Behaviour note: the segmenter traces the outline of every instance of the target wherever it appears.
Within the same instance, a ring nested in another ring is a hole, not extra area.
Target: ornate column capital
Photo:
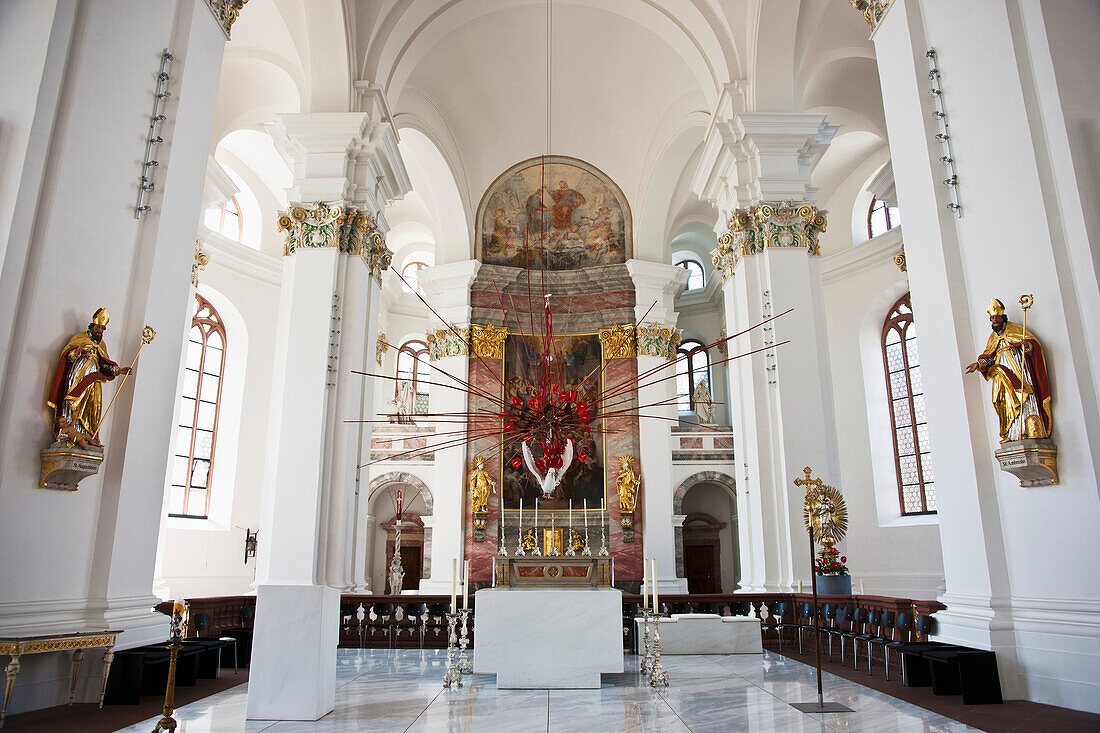
[[[278,220],[278,231],[285,232],[284,256],[289,256],[300,248],[335,248],[345,254],[361,256],[377,281],[381,284],[381,274],[389,267],[393,254],[386,246],[385,238],[372,214],[339,204],[328,204],[318,202],[307,205],[292,206],[289,211],[281,214]]]
[[[676,358],[677,349],[682,339],[682,332],[678,329],[671,328],[655,323],[647,323],[635,326],[637,356],[652,356],[672,360]]]
[[[891,0],[849,0],[851,6],[862,13],[870,28],[874,30],[891,4]]]
[[[812,255],[820,254],[818,235],[826,230],[827,222],[826,213],[818,209],[813,204],[784,202],[762,202],[747,208],[734,211],[729,221],[728,230],[718,239],[718,247],[712,252],[712,262],[725,279],[731,276],[741,257],[760,253],[769,247],[804,248]]]
[[[635,324],[622,324],[599,328],[599,338],[601,343],[603,359],[607,360],[622,358],[634,358],[638,355]]]
[[[488,359],[503,360],[504,356],[504,344],[508,334],[508,328],[488,325],[471,324],[470,329],[470,348],[471,356]]]
[[[383,359],[385,354],[388,350],[389,346],[384,332],[379,332],[376,337],[376,353],[375,355],[376,363],[380,368],[383,364]]]
[[[212,13],[225,35],[227,40],[230,38],[231,28],[237,19],[241,10],[248,0],[206,0],[206,4]]]
[[[430,361],[437,361],[444,358],[469,355],[470,326],[457,326],[452,330],[446,328],[428,332],[426,337]]]

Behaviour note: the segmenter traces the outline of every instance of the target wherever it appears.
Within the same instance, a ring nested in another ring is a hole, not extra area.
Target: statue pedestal
[[[1011,473],[1020,479],[1020,487],[1032,487],[1058,484],[1057,465],[1057,446],[1048,438],[1041,439],[1027,439],[1003,443],[995,453],[1002,470]]]
[[[40,453],[41,469],[40,488],[70,491],[77,491],[79,481],[89,476],[97,474],[105,452],[102,447],[91,447],[84,449],[60,441],[52,444]]]
[[[562,589],[497,588],[477,590],[475,597],[474,673],[496,673],[498,689],[565,689],[580,688],[599,689],[602,673],[622,673],[624,669],[622,633],[622,591],[609,588]]]

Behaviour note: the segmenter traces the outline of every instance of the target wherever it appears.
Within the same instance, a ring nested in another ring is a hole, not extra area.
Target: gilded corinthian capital
[[[278,231],[285,232],[284,256],[292,255],[298,248],[337,248],[341,253],[362,256],[372,275],[380,282],[382,272],[389,268],[393,253],[387,248],[384,235],[379,228],[376,217],[367,212],[337,204],[317,203],[295,206],[278,218]]]
[[[507,328],[490,325],[484,325],[472,324],[470,328],[470,344],[471,356],[479,358],[502,360],[504,356],[504,344],[508,334]]]
[[[718,246],[712,253],[712,262],[725,278],[732,276],[734,268],[742,257],[760,253],[771,247],[806,248],[812,256],[820,254],[819,235],[826,231],[827,223],[826,213],[811,204],[784,202],[762,202],[746,209],[737,209],[731,216],[727,231],[718,239]]]
[[[634,324],[624,324],[599,328],[599,335],[604,359],[633,358],[637,356],[637,349],[636,332]]]

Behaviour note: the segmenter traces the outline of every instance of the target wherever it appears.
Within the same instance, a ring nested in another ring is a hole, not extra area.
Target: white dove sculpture
[[[536,479],[540,486],[543,500],[550,499],[555,490],[571,464],[573,457],[573,444],[571,439],[566,441],[566,445],[564,451],[562,468],[558,469],[549,466],[544,476],[537,471],[531,449],[526,441],[521,445],[525,463],[528,469]]]

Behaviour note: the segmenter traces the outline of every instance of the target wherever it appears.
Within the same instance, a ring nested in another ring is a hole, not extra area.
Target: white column
[[[810,172],[837,130],[817,114],[752,113],[717,121],[709,134],[692,188],[725,210],[735,210],[730,222],[720,226],[733,228],[720,243],[718,267],[723,276],[723,297],[728,333],[736,334],[790,309],[794,311],[729,341],[730,357],[756,350],[761,352],[729,362],[729,394],[739,488],[738,511],[742,590],[787,591],[810,579],[808,540],[802,523],[803,490],[793,484],[807,465],[828,484],[839,481],[820,274],[812,250],[816,250],[817,210],[798,215],[798,205],[815,201],[816,190],[810,184]],[[784,225],[796,235],[772,241],[754,216]]]
[[[673,485],[669,451],[671,428],[677,415],[675,379],[661,380],[675,371],[667,355],[639,354],[637,358],[638,375],[654,370],[653,375],[639,380],[638,405],[652,405],[662,401],[664,405],[640,409],[639,430],[640,472],[643,480],[642,495],[644,511],[643,531],[644,555],[656,559],[658,588],[661,593],[687,593],[687,580],[677,577],[675,535],[673,527],[659,519],[673,514]],[[645,318],[645,323],[675,329],[678,316],[673,301],[686,285],[688,271],[674,265],[630,259],[626,264],[636,291],[635,320]],[[647,419],[643,416],[648,416],[667,419]],[[618,470],[613,465],[607,470]]]
[[[464,553],[463,498],[465,494],[466,445],[458,445],[436,451],[434,455],[436,482],[433,486],[434,511],[430,578],[421,579],[420,588],[421,593],[450,593],[453,559],[458,559],[460,568]],[[426,299],[440,316],[461,332],[468,327],[470,319],[470,289],[481,263],[477,259],[435,266],[421,271],[420,280]],[[456,355],[432,358],[431,381],[460,386],[442,373],[446,372],[464,383],[469,377],[468,348],[458,348]],[[430,413],[465,412],[468,408],[467,395],[463,391],[432,386],[429,391]],[[453,341],[459,340],[436,316],[432,316],[432,325],[437,337]],[[436,423],[437,432],[448,432],[463,429],[466,423]],[[460,436],[429,437],[432,443],[443,442]],[[429,344],[429,351],[434,352],[433,344]]]

